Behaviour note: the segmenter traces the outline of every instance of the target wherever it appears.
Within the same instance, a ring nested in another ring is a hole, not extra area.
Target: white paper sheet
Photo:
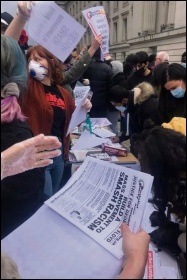
[[[123,255],[122,248],[122,239],[120,227],[122,222],[126,223],[135,234],[140,228],[141,222],[153,180],[151,175],[124,167],[108,162],[87,156],[83,163],[63,188],[48,200],[45,203],[58,213],[78,227],[108,250],[115,256],[120,259]]]
[[[97,135],[102,138],[106,138],[114,136],[115,136],[117,135],[112,132],[106,129],[102,128],[97,128],[93,130],[93,133]]]
[[[75,128],[76,127],[84,121],[86,120],[87,113],[86,109],[82,107],[82,106],[86,99],[89,93],[89,91],[87,88],[87,93],[85,93],[83,98],[81,99],[83,100],[79,100],[79,103],[72,115],[67,131],[66,136],[74,130]]]
[[[23,279],[115,279],[119,272],[122,266],[122,260],[119,260],[111,254],[99,244],[92,239],[82,231],[53,210],[46,205],[43,205],[34,215],[17,229],[1,241],[1,250],[8,253],[18,266],[19,272]]]
[[[77,150],[92,148],[103,144],[108,142],[108,139],[101,138],[97,137],[92,133],[92,135],[89,131],[85,130],[84,130],[74,146],[71,149],[72,151]]]
[[[149,246],[148,254],[148,258],[145,270],[144,278],[142,279],[179,279],[179,272],[177,266],[176,259],[169,255],[164,252],[158,252],[154,244],[150,243]],[[165,259],[165,263],[163,266],[162,261],[164,259]]]
[[[85,28],[81,25],[72,17],[61,8],[53,1],[36,1],[36,5],[33,5],[31,15],[28,22],[28,30],[29,36],[39,44],[40,44],[47,49],[62,61],[66,61],[65,60],[71,52],[77,45],[85,32]]]
[[[95,36],[102,33],[103,39],[101,47],[102,51],[104,57],[108,55],[109,53],[109,27],[105,12],[103,6],[96,6],[98,7],[93,7],[82,11],[83,14],[92,31]]]
[[[74,91],[73,89],[75,101],[75,106],[77,107],[83,98],[88,95],[88,93],[90,90],[90,86],[75,86]]]
[[[102,127],[106,127],[112,124],[111,123],[107,118],[90,118],[91,124],[93,129]]]

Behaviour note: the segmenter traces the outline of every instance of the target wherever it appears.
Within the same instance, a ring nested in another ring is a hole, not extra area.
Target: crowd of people
[[[18,1],[18,10],[14,18],[6,12],[1,13],[1,161],[1,240],[8,235],[36,212],[46,199],[52,196],[62,187],[62,181],[70,145],[70,135],[66,136],[66,131],[75,108],[73,90],[77,81],[90,86],[93,95],[91,101],[87,98],[83,106],[92,118],[107,118],[111,123],[110,127],[116,135],[111,139],[114,144],[129,139],[131,152],[139,159],[142,171],[154,176],[152,202],[156,209],[150,216],[150,223],[158,228],[148,234],[142,229],[139,233],[133,234],[125,224],[120,225],[123,239],[124,262],[122,270],[118,277],[120,279],[138,279],[143,278],[147,257],[148,247],[150,239],[161,249],[166,251],[175,256],[186,252],[186,227],[185,223],[186,191],[186,51],[181,56],[181,61],[177,63],[170,63],[169,53],[163,51],[149,55],[144,51],[140,51],[134,54],[129,54],[124,62],[114,61],[110,55],[103,61],[101,51],[102,35],[95,36],[90,47],[84,45],[79,53],[76,47],[65,61],[61,61],[41,45],[28,46],[28,38],[24,26],[29,18],[32,7],[32,1]],[[11,262],[8,256],[1,254],[1,262],[3,269],[0,279],[20,278],[16,265],[12,264],[14,268],[14,275],[10,275],[7,269]],[[178,222],[171,222],[169,215],[165,214],[168,207],[170,212],[177,216]],[[121,118],[121,131],[118,130],[118,118]]]

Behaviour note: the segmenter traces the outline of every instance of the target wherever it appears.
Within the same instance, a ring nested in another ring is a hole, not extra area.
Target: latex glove
[[[88,98],[87,98],[83,104],[82,103],[82,107],[86,109],[87,113],[88,112],[91,110],[92,106],[92,104]]]
[[[119,137],[117,136],[113,136],[115,137],[111,137],[112,144],[113,143],[119,143],[120,141]]]
[[[62,146],[61,142],[59,141],[57,137],[51,136],[45,136],[42,134],[31,138],[13,145],[9,148],[1,153],[1,180],[6,177],[14,175],[25,171],[30,169],[47,166],[53,162],[51,159],[60,155],[62,150],[57,149]]]
[[[149,233],[150,237],[152,242],[158,246],[158,248],[160,248],[174,255],[176,255],[180,254],[181,250],[178,245],[178,238],[182,232],[178,229],[174,228],[157,228],[159,229],[152,231],[154,232]]]
[[[30,16],[31,11],[33,3],[34,5],[35,3],[35,1],[18,1],[17,4],[17,16],[26,21],[27,21]]]

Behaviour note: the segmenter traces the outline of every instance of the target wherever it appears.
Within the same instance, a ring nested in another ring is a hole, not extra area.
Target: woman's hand
[[[34,2],[36,1],[18,1],[17,4],[18,9],[17,10],[17,16],[26,21],[27,21],[30,16],[31,11],[32,7],[32,4],[36,4]]]
[[[148,234],[142,229],[137,233],[136,234],[131,232],[129,228],[126,224],[122,224],[121,227],[121,231],[123,238],[123,250],[125,259],[127,259],[132,255],[138,255],[138,256],[142,255],[143,258],[146,262],[147,258],[148,246],[149,246],[150,238],[149,234]]]
[[[45,136],[42,134],[31,138],[21,142],[15,144],[1,153],[1,179],[6,178],[4,177],[10,176],[35,168],[47,166],[53,162],[51,159],[60,155],[62,150],[57,149],[62,146],[61,142],[59,141],[57,137],[51,136]]]
[[[88,50],[88,52],[91,58],[93,56],[96,51],[102,44],[102,40],[103,38],[101,34],[99,35],[98,35],[95,37],[94,38],[90,47]]]
[[[145,268],[147,260],[148,253],[148,249],[150,238],[148,234],[142,229],[137,233],[135,234],[131,232],[129,228],[126,224],[122,224],[121,227],[121,231],[123,240],[122,243],[122,247],[124,254],[124,260],[123,269],[119,276],[117,277],[120,279],[142,279],[144,275]]]
[[[114,143],[119,143],[120,141],[119,137],[117,136],[113,136],[115,137],[111,137],[111,142]]]
[[[88,98],[87,98],[83,104],[82,107],[86,109],[87,113],[88,112],[91,110],[92,106],[92,104]]]

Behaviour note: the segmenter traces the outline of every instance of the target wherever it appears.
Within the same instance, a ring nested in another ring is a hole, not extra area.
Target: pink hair
[[[17,101],[17,98],[14,96],[10,96],[6,98],[1,100],[1,123],[9,123],[16,119],[17,119],[23,122],[24,121],[26,120],[26,117],[22,114],[21,109]]]

